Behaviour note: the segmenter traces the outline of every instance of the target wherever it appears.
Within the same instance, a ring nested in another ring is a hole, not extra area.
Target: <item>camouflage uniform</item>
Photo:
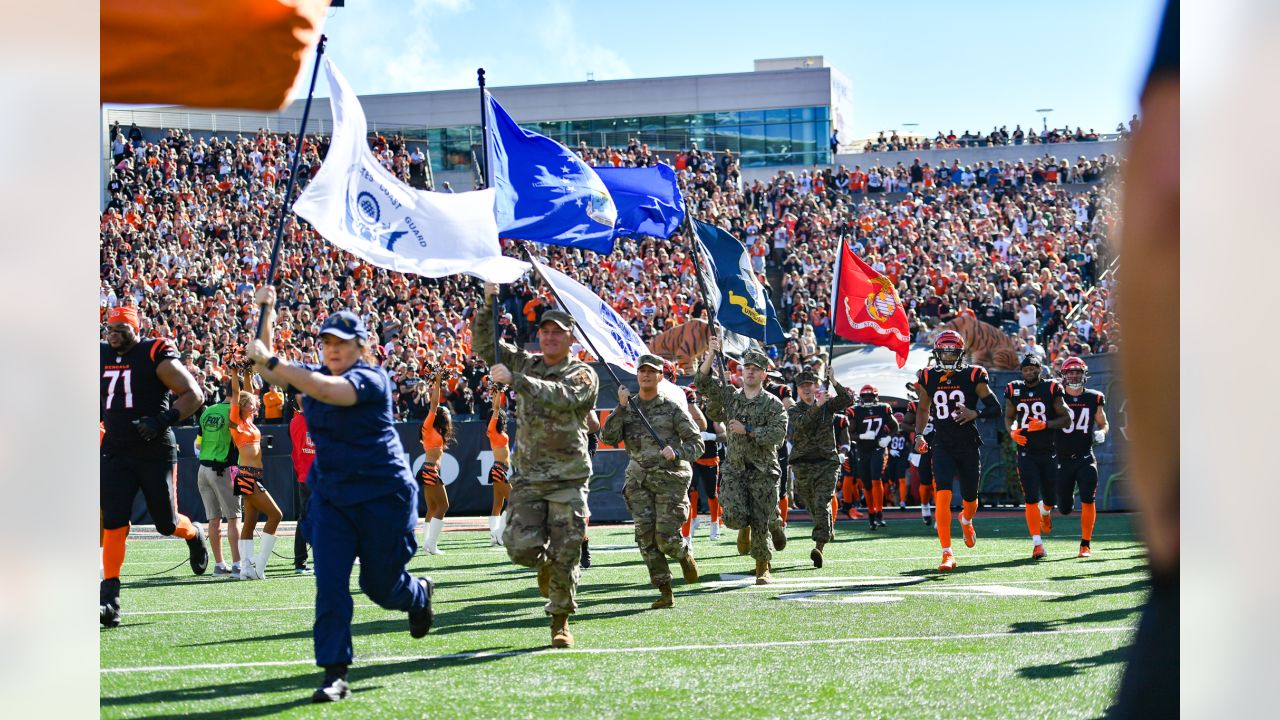
[[[726,422],[735,419],[752,428],[746,435],[727,432],[725,461],[722,467],[719,497],[725,525],[732,529],[751,528],[751,556],[758,561],[769,562],[772,557],[770,530],[780,530],[777,487],[781,475],[777,449],[785,440],[787,428],[787,415],[780,400],[763,389],[755,398],[748,399],[742,390],[698,372],[693,380],[698,391]],[[767,367],[768,359],[761,353],[752,349],[743,356],[744,363]]]
[[[813,519],[812,539],[818,543],[829,543],[834,532],[829,502],[834,494],[838,477],[840,461],[836,448],[834,417],[852,404],[856,398],[849,388],[842,386],[832,378],[832,385],[837,393],[824,402],[811,405],[798,401],[788,409],[791,443],[790,466],[794,473],[796,492]],[[816,376],[806,370],[797,376],[796,383],[816,382]]]
[[[682,542],[681,528],[689,513],[689,487],[692,476],[691,462],[702,455],[703,443],[699,432],[686,411],[671,400],[660,395],[650,400],[632,396],[662,441],[655,441],[637,414],[626,406],[620,406],[607,419],[601,431],[601,441],[614,445],[624,442],[630,461],[625,472],[624,496],[635,523],[635,538],[655,588],[672,581],[667,556],[680,561],[689,553]],[[662,456],[662,448],[669,445],[676,452],[677,460],[669,461]]]
[[[571,356],[555,365],[546,365],[541,354],[532,354],[504,340],[501,361],[513,372],[512,388],[520,399],[516,406],[516,434],[510,481],[510,517],[502,539],[511,561],[530,568],[550,565],[548,615],[565,615],[575,612],[581,550],[587,514],[587,483],[591,475],[586,424],[587,414],[594,411],[599,383],[593,368]],[[495,363],[492,305],[474,315],[472,326],[474,352],[491,365]],[[542,318],[571,329],[571,320],[565,312],[551,310]]]

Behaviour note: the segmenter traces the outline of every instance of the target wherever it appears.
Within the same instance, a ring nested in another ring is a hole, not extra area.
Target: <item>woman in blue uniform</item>
[[[353,604],[348,584],[356,557],[360,560],[359,586],[370,599],[385,609],[407,611],[410,635],[423,638],[432,625],[432,581],[425,577],[413,578],[407,571],[407,564],[416,552],[417,488],[393,425],[391,382],[385,371],[371,362],[369,335],[360,318],[349,310],[333,313],[320,328],[322,362],[318,365],[291,363],[276,356],[271,344],[276,296],[273,286],[258,289],[255,301],[268,312],[261,339],[253,341],[246,352],[260,375],[271,384],[293,387],[304,394],[303,407],[317,455],[307,480],[311,495],[303,531],[315,554],[316,614],[313,630],[316,664],[326,669],[323,683],[312,696],[314,702],[332,702],[350,696],[346,675],[353,656],[351,625]]]

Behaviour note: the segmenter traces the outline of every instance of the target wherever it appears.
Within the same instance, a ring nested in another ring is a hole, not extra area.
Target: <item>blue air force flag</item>
[[[759,341],[767,345],[782,343],[786,338],[776,316],[775,311],[755,273],[751,267],[749,254],[741,242],[727,232],[715,226],[694,220],[697,239],[701,246],[702,257],[708,262],[711,277],[707,279],[708,304],[716,308],[717,321],[728,330]]]
[[[533,263],[535,268],[555,291],[558,298],[575,320],[575,335],[589,347],[594,347],[600,360],[633,375],[637,372],[637,361],[640,356],[651,352],[638,333],[610,305],[581,283],[535,259]],[[675,383],[662,379],[657,387],[660,394],[671,399],[688,414],[687,401],[683,392]]]
[[[381,268],[430,277],[465,274],[496,283],[514,282],[529,269],[527,262],[502,255],[494,216],[495,192],[491,190],[450,194],[419,191],[399,181],[375,160],[368,147],[366,119],[358,99],[329,57],[323,59],[330,88],[334,131],[330,149],[318,174],[294,204],[293,211],[311,223],[327,241]]]
[[[499,233],[503,237],[587,249],[604,255],[612,252],[617,209],[607,189],[597,173],[572,151],[552,139],[521,128],[486,91],[488,119],[488,142],[491,182],[497,193],[496,213]]]
[[[595,169],[617,206],[617,219],[614,237],[644,235],[667,239],[684,221],[685,207],[674,170],[669,165],[659,164],[654,166],[633,168],[600,167]]]

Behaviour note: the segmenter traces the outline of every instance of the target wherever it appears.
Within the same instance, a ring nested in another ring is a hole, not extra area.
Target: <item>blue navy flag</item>
[[[492,185],[497,190],[496,215],[500,237],[581,248],[604,254],[612,253],[613,236],[617,210],[607,189],[596,172],[572,151],[554,140],[519,127],[486,90],[488,117],[488,143]]]
[[[636,236],[640,235],[667,238],[680,226],[685,216],[685,208],[674,170],[665,163],[654,166],[637,168],[605,167],[595,169],[617,206],[617,221],[615,227],[615,236]]]
[[[709,272],[707,303],[716,308],[716,319],[725,329],[770,345],[783,343],[786,338],[764,289],[751,267],[749,253],[743,244],[729,233],[715,226],[695,220],[693,222],[703,258],[710,264],[710,268],[703,268],[704,273]]]

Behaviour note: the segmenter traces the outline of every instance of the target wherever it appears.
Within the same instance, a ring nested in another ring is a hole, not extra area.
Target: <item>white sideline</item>
[[[1135,630],[1134,626],[1112,627],[952,635],[896,637],[892,636],[782,641],[619,648],[601,648],[553,649],[544,647],[522,650],[495,652],[469,652],[430,656],[387,656],[360,658],[361,665],[384,662],[432,661],[506,657],[550,653],[554,656],[576,654],[631,654],[657,652],[682,652],[686,651],[853,644],[879,642],[930,642],[991,639],[1055,635],[1093,634],[1131,632]],[[265,667],[313,666],[314,659],[160,666],[146,666],[101,668],[99,673],[110,674],[211,670]]]

